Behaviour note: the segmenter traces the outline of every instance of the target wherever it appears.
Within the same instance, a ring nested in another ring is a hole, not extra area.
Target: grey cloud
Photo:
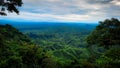
[[[88,0],[86,1],[92,4],[94,3],[103,4],[108,4],[114,0]]]
[[[115,17],[120,18],[120,6],[119,4],[120,0],[23,0],[24,2],[24,4],[22,8],[21,9],[22,12],[26,12],[27,13],[28,11],[30,17],[30,13],[33,13],[33,16],[36,16],[37,14],[41,15],[45,15],[46,16],[45,18],[48,19],[66,19],[66,21],[69,20],[71,21],[72,20],[81,21],[82,19],[87,21],[90,20],[88,21],[94,20],[99,21],[99,20],[111,17]],[[45,19],[41,17],[43,17],[44,16],[39,16],[42,18],[40,19]],[[27,15],[24,16],[27,17]],[[47,17],[48,15],[50,17]],[[79,19],[80,17],[80,20]]]
[[[115,4],[111,2],[114,2],[115,1],[115,3],[120,1],[119,0],[31,0],[27,1],[29,0],[24,0],[25,3],[24,10],[27,11],[34,13],[45,14],[61,15],[68,15],[72,14],[83,15],[91,15],[91,17],[93,16],[97,16],[95,17],[99,16],[100,18],[104,17],[102,18],[109,17],[116,17],[120,18],[120,14],[119,16],[120,10],[120,6],[113,5]]]

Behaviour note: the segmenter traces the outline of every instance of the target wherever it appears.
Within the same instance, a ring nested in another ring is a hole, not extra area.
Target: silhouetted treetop
[[[19,11],[17,7],[21,7],[23,3],[22,4],[22,0],[0,0],[0,7],[1,5],[0,15],[2,15],[6,16],[7,15],[5,11],[6,11],[6,10],[10,12],[14,12],[18,14],[19,14]]]

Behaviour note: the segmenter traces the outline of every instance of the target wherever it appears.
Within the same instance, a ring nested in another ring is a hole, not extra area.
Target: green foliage
[[[96,28],[87,38],[87,43],[90,45],[95,45],[104,46],[105,48],[109,48],[110,46],[119,45],[120,45],[120,21],[118,19],[112,18],[113,19],[108,20],[110,19],[106,19],[105,21],[101,22],[100,23]]]
[[[10,25],[0,25],[0,68],[40,68],[40,66],[42,62],[42,60],[46,57],[48,56],[45,56],[43,51],[39,46],[35,45],[32,44],[29,38]]]
[[[82,32],[78,31],[81,30],[77,28],[77,31],[74,31],[74,29],[69,27],[64,27],[63,29],[59,27],[60,31],[57,30],[59,29],[55,27],[51,27],[55,29],[51,29],[45,28],[47,29],[30,30],[32,29],[24,31],[28,34],[25,35],[15,28],[10,25],[0,25],[0,68],[116,68],[120,67],[120,49],[118,40],[113,42],[112,45],[116,45],[117,46],[113,46],[109,49],[105,49],[104,47],[99,47],[95,45],[99,45],[100,43],[97,44],[96,42],[101,42],[103,41],[100,39],[99,41],[92,35],[88,36],[88,39],[89,37],[91,47],[87,47],[86,45],[85,38],[90,32],[90,30],[80,31]],[[108,27],[104,26],[103,30],[100,30],[98,27],[101,25],[98,25],[96,29],[95,30],[99,29],[99,31],[102,31],[102,33],[100,32],[96,32],[99,34],[101,34],[105,32],[107,30],[109,30]],[[99,35],[96,35],[96,33],[95,34],[96,38],[97,38],[104,38]],[[103,37],[107,37],[105,36],[108,35],[113,39],[115,37],[111,37],[109,34],[109,33],[104,33],[107,34]],[[110,33],[116,35],[118,37],[117,33]],[[114,27],[114,28],[116,31],[118,27]],[[110,25],[110,29],[113,29],[113,25],[112,28]],[[90,38],[92,39],[94,38],[91,42]],[[71,31],[68,30],[69,29],[71,29]],[[96,40],[97,41],[95,42],[94,40]],[[94,45],[93,42],[93,40],[94,41]],[[67,30],[63,30],[66,29],[67,29]],[[94,30],[93,33],[94,34]]]
[[[59,68],[58,64],[51,58],[45,58],[42,62],[42,68]]]
[[[92,61],[90,60],[92,57],[92,60],[94,60],[92,63],[96,65],[97,65],[98,68],[116,68],[120,67],[119,64],[120,66],[120,21],[117,19],[113,18],[111,19],[106,19],[105,21],[101,22],[100,23],[92,33],[88,36],[87,35],[87,39],[86,39],[89,46],[89,51],[90,51],[92,55],[93,56],[87,61],[91,61],[90,62]],[[97,49],[97,51],[95,47],[100,48],[97,46],[101,46],[105,48],[102,48],[102,52],[101,49]]]
[[[81,26],[70,25],[71,26],[66,25],[62,26],[64,25],[53,25],[55,26],[50,27],[52,26],[43,26],[35,27],[34,29],[29,27],[25,30],[22,30],[30,37],[31,37],[33,42],[38,45],[42,47],[45,52],[50,53],[56,62],[57,62],[63,67],[69,67],[73,61],[74,60],[76,60],[78,62],[80,60],[88,59],[90,55],[90,54],[87,48],[86,47],[86,43],[84,41],[85,36],[87,36],[90,32],[92,30],[88,29],[85,29],[83,26],[79,27]],[[72,28],[70,27],[72,26]],[[76,64],[75,62],[74,64]],[[73,66],[74,68],[74,65]]]
[[[91,63],[88,61],[82,61],[82,62],[81,66],[82,64],[81,68],[97,68],[97,65],[93,63]]]
[[[96,60],[96,63],[104,68],[116,68],[120,67],[120,48],[113,48],[109,50],[103,54],[100,58]]]

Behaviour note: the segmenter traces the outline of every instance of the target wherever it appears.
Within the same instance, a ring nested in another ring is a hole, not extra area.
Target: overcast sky
[[[120,19],[120,0],[23,0],[23,4],[24,3],[22,7],[20,9],[19,7],[20,13],[20,15],[18,15],[15,13],[11,13],[4,17],[5,16],[0,16],[0,20],[5,20],[18,21],[25,22],[23,21],[32,22],[30,21],[39,22],[78,22],[87,23],[85,22],[90,23],[88,22],[93,23],[100,21],[101,21],[107,18],[111,18],[114,17]]]

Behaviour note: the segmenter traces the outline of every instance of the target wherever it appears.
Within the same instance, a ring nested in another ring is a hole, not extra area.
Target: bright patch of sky
[[[20,15],[18,15],[14,13],[9,13],[8,16],[0,16],[0,20],[7,20],[23,22],[83,22],[88,23],[101,21],[107,18],[112,18],[112,17],[120,19],[120,0],[23,0],[23,4],[24,3],[22,7],[20,9],[19,7],[20,13]]]

